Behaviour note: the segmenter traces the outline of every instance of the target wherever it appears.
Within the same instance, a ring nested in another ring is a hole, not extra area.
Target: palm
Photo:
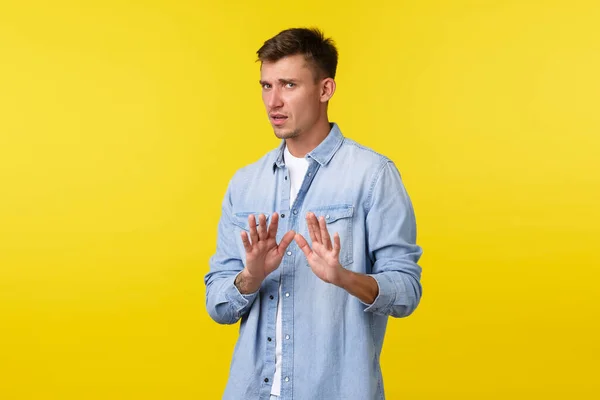
[[[259,240],[251,248],[250,252],[246,251],[246,258],[247,264],[257,264],[264,265],[265,274],[267,274],[275,270],[282,260],[282,255],[278,250],[278,246],[275,238],[270,237],[265,240]]]
[[[324,281],[330,283],[334,281],[337,276],[337,267],[339,264],[339,253],[337,253],[331,249],[326,249],[323,244],[313,242],[312,253],[307,258],[310,267],[317,276]]]
[[[339,234],[335,233],[333,244],[332,242],[324,219],[318,220],[314,214],[310,213],[307,217],[307,223],[309,232],[312,242],[312,250],[304,237],[299,234],[296,235],[295,240],[306,256],[309,264],[312,270],[319,278],[328,283],[337,283],[342,272],[342,267],[339,262],[340,244]]]

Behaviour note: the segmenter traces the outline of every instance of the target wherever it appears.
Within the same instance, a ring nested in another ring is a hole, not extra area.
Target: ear
[[[334,79],[330,78],[326,78],[321,81],[321,85],[320,102],[325,103],[329,101],[335,92],[336,86]]]

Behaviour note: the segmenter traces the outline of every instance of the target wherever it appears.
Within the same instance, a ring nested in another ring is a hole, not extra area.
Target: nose
[[[267,95],[267,105],[269,109],[273,109],[280,108],[283,104],[283,100],[280,92],[278,88],[277,87],[273,87],[269,92]]]

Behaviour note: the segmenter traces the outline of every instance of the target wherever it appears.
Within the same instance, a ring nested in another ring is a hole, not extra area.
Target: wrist
[[[342,267],[339,271],[339,275],[337,277],[336,282],[332,282],[335,283],[333,284],[345,290],[350,286],[350,282],[352,278],[352,271],[346,269]]]
[[[260,287],[262,283],[262,280],[252,276],[245,267],[237,276],[234,282],[234,284],[242,294],[250,294],[256,292]]]

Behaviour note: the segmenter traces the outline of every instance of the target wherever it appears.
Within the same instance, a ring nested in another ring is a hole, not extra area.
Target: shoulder
[[[380,173],[388,164],[394,164],[390,158],[366,146],[359,143],[352,139],[345,137],[339,150],[341,158],[352,162],[353,165],[362,170],[371,172],[374,176]]]
[[[344,142],[340,148],[340,158],[355,178],[361,177],[368,190],[367,199],[366,204],[370,204],[375,194],[376,190],[390,191],[395,189],[401,190],[403,184],[400,172],[395,163],[387,156],[376,151],[353,140],[348,138],[344,138]]]

